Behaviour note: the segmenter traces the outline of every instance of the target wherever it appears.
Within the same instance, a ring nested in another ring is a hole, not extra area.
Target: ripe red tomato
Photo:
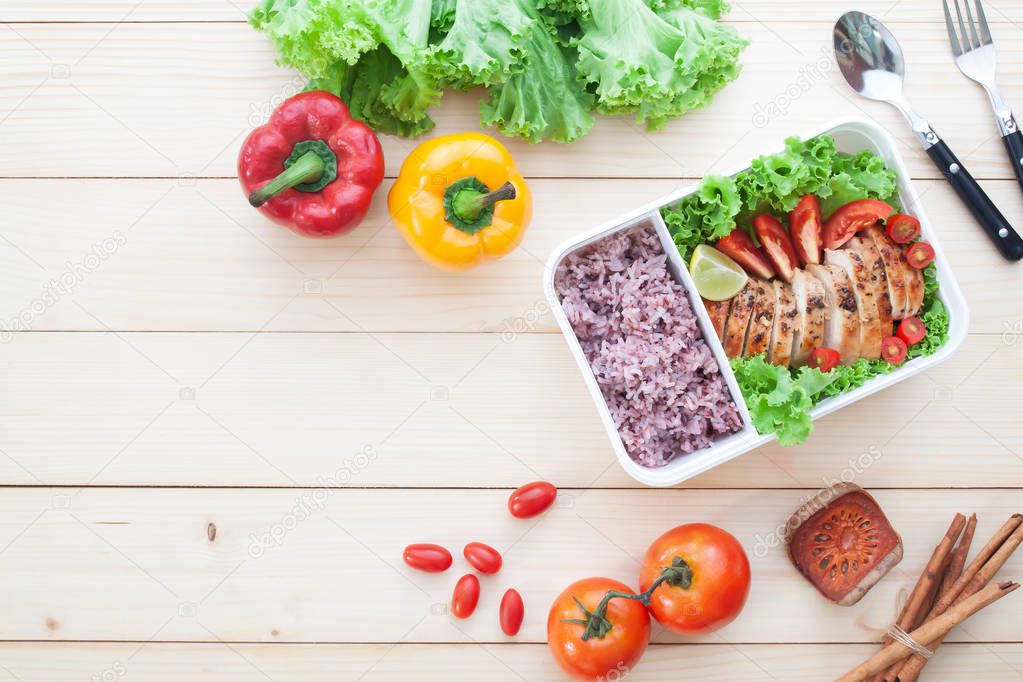
[[[774,269],[784,281],[791,282],[795,271],[799,264],[795,248],[789,235],[778,219],[768,214],[755,216],[752,222],[755,231]]]
[[[789,213],[789,228],[796,253],[802,265],[821,263],[822,229],[822,219],[819,199],[814,195],[808,195],[801,198],[795,209]]]
[[[503,596],[499,608],[499,616],[500,626],[503,632],[509,636],[513,636],[517,634],[521,626],[524,615],[524,606],[523,601],[519,593],[514,589],[508,589]]]
[[[911,245],[906,252],[906,260],[911,267],[918,269],[924,269],[934,261],[936,256],[934,249],[931,245],[923,241],[919,241]]]
[[[895,365],[901,364],[905,361],[908,351],[907,343],[897,336],[889,336],[882,339],[881,352],[882,357],[888,362]]]
[[[775,273],[762,252],[758,249],[749,235],[741,229],[737,228],[725,237],[717,241],[716,248],[723,252],[734,260],[749,274],[766,279],[773,277]]]
[[[899,323],[896,334],[901,339],[909,346],[919,343],[926,335],[926,328],[922,321],[916,317],[909,317],[904,319]]]
[[[919,236],[921,232],[921,226],[919,220],[912,216],[904,214],[895,214],[886,220],[886,231],[890,238],[897,243],[903,244],[907,244],[911,242]]]
[[[452,557],[449,551],[443,547],[435,544],[424,543],[420,544],[413,544],[406,547],[403,554],[403,558],[406,564],[415,569],[427,572],[443,572],[452,565]]]
[[[466,574],[459,579],[455,586],[452,597],[451,606],[451,613],[457,617],[463,619],[470,616],[476,608],[480,594],[480,583],[478,578],[472,574]]]
[[[608,590],[633,593],[630,587],[609,578],[594,577],[577,581],[569,586],[557,597],[550,610],[547,623],[548,645],[555,660],[565,673],[578,679],[587,680],[609,679],[609,674],[624,675],[639,661],[647,646],[650,634],[650,618],[646,607],[638,601],[621,598],[610,599],[605,616],[612,627],[601,636],[592,636],[583,641],[584,626],[571,620],[585,620],[587,616],[576,602],[576,598],[589,612],[594,611]]]
[[[727,625],[740,613],[748,596],[751,578],[748,558],[738,540],[724,530],[709,524],[696,523],[679,526],[665,533],[655,540],[648,549],[640,575],[640,589],[646,591],[661,574],[663,567],[677,565],[679,559],[691,570],[690,581],[664,582],[654,590],[650,600],[650,612],[657,621],[672,631],[692,635],[709,633]]]
[[[851,239],[857,232],[872,226],[891,215],[893,207],[882,201],[870,199],[863,199],[848,203],[841,207],[825,222],[823,230],[823,241],[825,249],[835,249],[841,246]]]
[[[510,496],[508,502],[509,511],[514,517],[522,519],[535,517],[544,512],[553,504],[557,496],[557,488],[550,483],[543,481],[536,481],[524,485],[514,491]]]
[[[823,373],[829,372],[839,364],[841,359],[839,350],[831,348],[818,348],[811,351],[809,363],[810,367],[819,369]]]
[[[498,572],[502,565],[502,558],[499,552],[493,548],[483,543],[473,542],[468,544],[464,547],[463,554],[467,561],[477,570],[485,574],[493,574]]]

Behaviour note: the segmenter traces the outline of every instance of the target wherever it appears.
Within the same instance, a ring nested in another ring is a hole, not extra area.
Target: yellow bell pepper
[[[418,146],[404,161],[399,176],[388,195],[388,206],[394,223],[410,246],[427,262],[444,270],[461,271],[470,269],[488,260],[498,259],[514,250],[522,240],[532,215],[532,199],[529,189],[506,148],[492,137],[479,133],[463,133],[434,138]]]

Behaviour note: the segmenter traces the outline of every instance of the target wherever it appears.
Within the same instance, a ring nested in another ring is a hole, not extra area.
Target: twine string
[[[934,651],[926,647],[917,641],[907,632],[896,624],[888,630],[888,633],[893,639],[925,659],[929,659],[933,656]]]

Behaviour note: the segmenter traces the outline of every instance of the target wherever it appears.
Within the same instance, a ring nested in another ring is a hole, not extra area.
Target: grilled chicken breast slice
[[[823,286],[817,278],[802,270],[797,270],[791,285],[796,302],[797,320],[793,349],[790,365],[796,367],[807,365],[812,350],[823,346],[825,321],[825,295]]]
[[[923,307],[924,289],[924,280],[922,271],[912,267],[908,263],[905,257],[906,248],[899,248],[899,253],[904,265],[904,270],[906,274],[907,308],[905,312],[905,317],[919,315]]]
[[[755,280],[749,283],[755,289],[755,302],[747,332],[746,342],[742,354],[746,356],[754,356],[762,353],[766,354],[770,349],[776,303],[776,296],[773,287],[769,281],[761,280]]]
[[[881,343],[883,336],[876,301],[873,284],[871,283],[869,269],[857,252],[849,249],[841,249],[835,250],[825,249],[825,263],[842,267],[849,276],[858,306],[860,322],[860,346],[859,357],[875,359],[880,357]]]
[[[879,321],[884,336],[892,333],[884,331],[893,329],[895,319],[893,313],[891,296],[883,259],[872,238],[858,236],[850,240],[847,247],[857,252],[869,270],[871,283],[874,289]]]
[[[791,286],[779,280],[774,280],[772,284],[775,291],[777,303],[773,325],[771,347],[768,356],[768,361],[776,365],[789,366],[792,355],[796,323],[799,316],[796,305],[796,301]]]
[[[894,320],[900,320],[907,316],[909,305],[908,295],[906,287],[906,265],[904,257],[895,243],[880,228],[874,227],[862,232],[863,239],[870,239],[873,243],[881,256],[885,272],[885,279],[890,297],[892,310],[892,316]]]
[[[706,299],[702,299],[704,305],[707,311],[715,332],[719,340],[724,341],[725,337],[725,327],[730,307],[734,299],[735,298],[722,301],[713,301]]]
[[[806,266],[806,270],[820,281],[823,286],[825,295],[825,309],[824,346],[835,349],[839,352],[842,364],[851,364],[859,359],[860,343],[860,326],[858,305],[850,278],[844,269],[835,265],[815,265],[811,264]]]
[[[723,344],[726,355],[730,358],[740,357],[744,348],[747,331],[756,300],[755,287],[751,286],[753,279],[733,299],[729,312],[725,327]]]

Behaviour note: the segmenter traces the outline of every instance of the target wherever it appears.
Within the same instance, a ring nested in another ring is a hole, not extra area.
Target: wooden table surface
[[[742,77],[705,109],[650,135],[626,119],[603,119],[591,135],[570,146],[509,144],[537,197],[534,223],[521,248],[504,261],[457,277],[421,265],[388,222],[383,198],[412,141],[384,138],[388,176],[364,225],[343,239],[307,241],[269,224],[242,199],[233,168],[241,137],[304,81],[274,64],[272,46],[243,21],[250,0],[4,0],[0,13],[0,268],[0,360],[5,386],[0,403],[0,681],[131,680],[562,680],[544,645],[546,611],[554,595],[572,580],[596,573],[635,582],[638,561],[651,538],[679,522],[704,521],[724,526],[745,543],[755,578],[743,617],[717,634],[686,641],[655,629],[653,646],[630,680],[828,680],[870,653],[954,512],[978,512],[983,538],[1023,505],[1023,267],[1001,261],[892,109],[854,97],[829,54],[831,26],[843,2],[737,0],[729,20],[751,40]],[[762,447],[673,490],[642,489],[620,469],[575,365],[544,303],[541,284],[546,255],[568,237],[704,175],[731,167],[837,115],[873,118],[895,135],[971,309],[970,337],[949,363],[823,419],[801,448]],[[840,609],[815,596],[773,540],[790,512],[817,489],[844,476],[874,492],[905,540],[906,559],[856,607]],[[859,5],[890,23],[908,55],[908,95],[946,138],[1010,219],[1023,227],[1023,194],[1012,175],[983,92],[954,69],[938,2],[863,0]],[[1023,597],[1011,596],[957,629],[924,676],[933,681],[1023,679]],[[441,575],[414,574],[400,562],[404,544],[429,540],[458,549],[468,540],[483,540],[505,552],[505,570],[485,581],[479,612],[465,622],[444,613],[458,568]],[[986,0],[1009,102],[1023,108],[1023,3]],[[557,507],[534,522],[513,520],[504,509],[509,489],[541,477],[562,488]],[[518,638],[504,638],[496,621],[496,603],[509,585],[523,592],[528,617]],[[477,129],[476,97],[445,95],[437,133]],[[1023,558],[1015,557],[1002,574],[1023,578]]]

